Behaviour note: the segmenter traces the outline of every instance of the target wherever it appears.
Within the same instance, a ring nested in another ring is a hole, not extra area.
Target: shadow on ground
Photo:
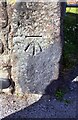
[[[8,116],[3,119],[4,120],[9,119],[7,120],[16,119],[27,118],[27,119],[28,120],[28,118],[73,118],[71,119],[78,118],[78,112],[77,114],[78,108],[77,104],[78,98],[77,100],[78,86],[77,88],[78,82],[77,84],[78,78],[78,64],[75,68],[66,73],[65,74],[65,75],[60,76],[58,80],[56,80],[49,85],[46,89],[45,92],[48,96],[43,95],[40,100],[26,108],[22,109],[21,110],[14,113]],[[66,90],[67,90],[67,92],[64,96],[64,100],[62,101],[60,101],[56,100],[54,94],[55,96],[55,91],[59,89]],[[69,100],[70,102],[71,103],[66,103],[66,100]]]

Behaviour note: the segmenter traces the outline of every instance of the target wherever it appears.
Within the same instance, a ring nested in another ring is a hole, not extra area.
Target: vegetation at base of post
[[[64,98],[64,96],[67,92],[67,90],[58,89],[58,91],[57,89],[55,94],[56,100],[57,100],[64,103],[66,105],[70,104],[71,102],[71,100],[67,99]]]
[[[65,43],[64,43],[63,58],[63,72],[68,70],[75,66],[77,63],[78,65],[78,33],[77,35],[78,27],[78,19],[77,21],[78,17],[78,14],[75,13],[75,14],[68,12],[70,13],[67,12],[64,19],[64,39]]]
[[[57,100],[62,101],[64,96],[64,92],[60,89],[56,91],[55,96]]]
[[[65,99],[63,100],[66,105],[71,103],[71,101],[67,99]]]

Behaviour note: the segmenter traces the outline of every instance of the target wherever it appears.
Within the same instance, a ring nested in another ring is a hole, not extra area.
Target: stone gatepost
[[[45,94],[45,90],[48,85],[50,85],[51,82],[58,79],[59,75],[59,71],[60,63],[62,52],[62,47],[63,29],[62,25],[63,21],[63,14],[61,14],[63,9],[61,5],[61,3],[53,2],[34,2],[30,3],[16,3],[13,10],[11,25],[11,34],[13,38],[11,42],[12,42],[11,55],[11,67],[12,65],[11,73],[11,77],[15,83],[15,93],[18,94],[41,94],[39,95]]]

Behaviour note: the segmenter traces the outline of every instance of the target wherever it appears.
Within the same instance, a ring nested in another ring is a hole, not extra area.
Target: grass
[[[75,11],[73,11],[73,12],[72,14],[69,10],[69,14],[67,11],[66,14],[66,15],[64,19],[64,42],[63,57],[63,72],[65,72],[73,67],[77,64],[78,64],[78,33],[77,35],[78,27],[78,23],[77,19],[78,17],[78,13],[77,15]],[[59,89],[57,90],[56,91],[55,96],[57,100],[64,102],[64,104],[68,105],[69,104],[72,102],[68,99],[64,99],[64,96],[67,91],[68,90],[63,89],[65,90]],[[74,13],[75,12],[75,15]]]
[[[71,13],[78,14],[78,8],[77,7],[71,8],[73,7],[67,7],[66,10],[67,13]]]
[[[73,67],[77,64],[78,64],[78,33],[77,35],[78,28],[78,24],[77,17],[78,19],[78,14],[74,13],[76,14],[74,14],[70,12],[71,13],[66,13],[66,15],[64,21],[64,42],[65,40],[63,55],[63,62],[64,70],[67,70]]]

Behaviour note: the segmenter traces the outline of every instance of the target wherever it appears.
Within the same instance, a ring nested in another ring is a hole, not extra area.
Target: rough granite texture
[[[51,94],[50,96],[48,95],[43,95],[40,100],[39,98],[40,96],[38,94],[32,95],[34,94],[24,96],[14,95],[0,94],[0,119],[4,120],[21,119],[29,119],[41,118],[46,119],[44,118],[49,118],[54,119],[52,118],[59,120],[57,119],[62,119],[70,120],[68,119],[77,120],[78,118],[78,81],[78,65],[71,70],[64,74],[62,78],[59,79],[59,81],[55,81],[55,84],[57,84],[57,82],[64,81],[62,86],[60,86],[64,88],[62,89],[63,93],[66,89],[66,91],[63,97],[62,101],[57,100],[55,96],[56,95]],[[54,88],[54,83],[52,86],[53,90]],[[3,118],[5,119],[2,119]]]
[[[7,46],[8,50],[4,50],[6,51],[10,50],[10,52],[5,52],[5,53],[10,55],[11,64],[12,66],[11,73],[11,77],[15,83],[15,92],[20,94],[24,93],[22,94],[30,93],[41,94],[45,93],[45,90],[48,85],[54,80],[57,80],[59,75],[59,63],[61,58],[62,50],[62,25],[63,20],[62,19],[61,13],[62,11],[60,3],[55,2],[47,3],[42,3],[37,2],[39,3],[16,3],[14,7],[12,5],[8,5],[7,7],[8,19],[8,26],[0,30],[4,34],[6,30],[7,32],[4,39],[6,39],[6,35],[8,35],[8,40],[6,40],[8,43],[8,45],[3,45],[5,46],[3,47]],[[3,54],[0,55],[1,56],[3,56]],[[3,40],[2,37],[1,40]]]

